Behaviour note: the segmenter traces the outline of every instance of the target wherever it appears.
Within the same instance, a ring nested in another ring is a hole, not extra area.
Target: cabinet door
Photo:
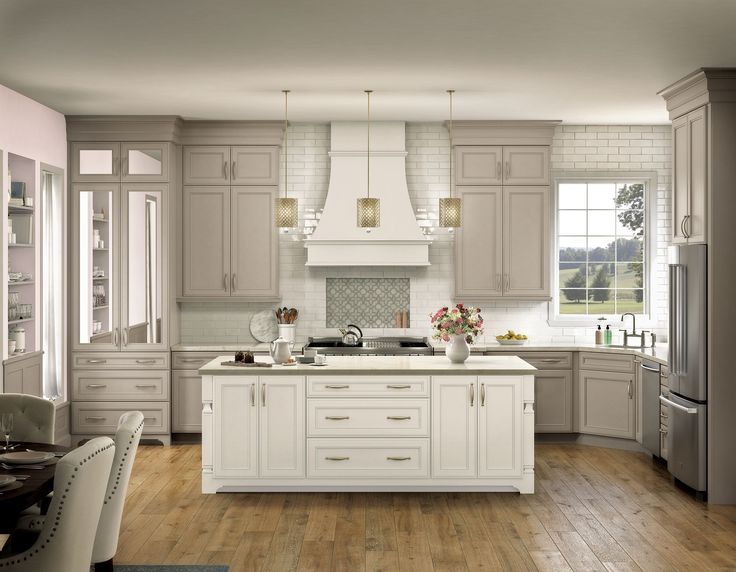
[[[688,117],[689,177],[689,207],[688,212],[689,216],[684,225],[689,243],[705,243],[707,239],[706,231],[707,217],[707,131],[706,108],[704,107],[691,112]]]
[[[122,184],[122,200],[121,280],[121,342],[123,350],[136,351],[147,349],[168,349],[168,242],[168,185],[159,183]]]
[[[523,451],[522,446],[523,425],[522,420],[522,377],[479,376],[480,402],[478,428],[479,441],[478,474],[482,477],[508,477],[521,476]]]
[[[432,475],[437,478],[446,477],[476,477],[477,467],[477,379],[473,376],[438,376],[432,378],[432,421],[431,425],[432,439]]]
[[[584,433],[633,439],[635,438],[634,374],[597,372],[581,370],[579,374],[580,431]]]
[[[537,371],[535,375],[535,433],[568,433],[572,431],[573,387],[571,371]]]
[[[71,148],[72,182],[115,182],[120,181],[121,175],[120,143],[72,143]]]
[[[276,197],[277,187],[233,187],[231,203],[231,268],[232,272],[230,290],[232,296],[255,297],[277,297],[279,292],[278,279],[278,233],[274,223],[274,202]]]
[[[169,147],[167,143],[121,143],[121,162],[122,180],[126,182],[160,182],[167,181],[169,177],[168,167],[169,163],[168,159]]]
[[[549,146],[511,146],[503,148],[503,159],[504,163],[503,180],[503,185],[550,185]]]
[[[504,296],[533,297],[546,297],[550,296],[549,263],[550,258],[549,187],[504,187],[503,203]]]
[[[278,148],[273,146],[241,146],[231,148],[231,184],[236,185],[278,185],[279,181]]]
[[[87,183],[72,185],[72,272],[71,281],[72,303],[72,349],[91,349],[115,351],[121,348],[120,318],[121,288],[120,272],[121,268],[120,223],[122,218],[120,214],[121,193],[119,184],[105,183]]]
[[[671,241],[676,244],[682,244],[687,242],[686,234],[684,228],[689,210],[689,160],[688,137],[688,116],[683,116],[673,121],[673,158],[674,162],[673,177],[672,206],[673,219]]]
[[[462,198],[463,226],[456,230],[455,247],[455,296],[483,298],[502,295],[502,187],[479,187],[458,187],[456,195]]]
[[[260,477],[305,477],[305,378],[296,376],[267,376],[260,379]]]
[[[502,168],[503,152],[502,147],[480,146],[460,146],[455,149],[456,171],[456,185],[502,185]]]
[[[230,148],[219,146],[184,147],[183,166],[184,170],[183,181],[184,185],[229,185],[231,178]]]
[[[257,376],[249,376],[245,382],[242,378],[224,376],[213,378],[214,462],[213,472],[216,477],[256,477],[258,473],[258,435]]]
[[[230,295],[230,189],[221,187],[185,187],[183,193],[184,200],[183,211],[183,296],[221,297]]]
[[[197,371],[178,370],[172,372],[172,400],[171,404],[172,414],[172,432],[179,433],[201,433],[202,429],[202,380]]]

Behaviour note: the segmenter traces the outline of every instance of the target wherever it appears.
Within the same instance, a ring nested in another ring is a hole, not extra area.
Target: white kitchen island
[[[331,357],[324,367],[305,365],[242,368],[220,365],[233,357],[223,355],[201,368],[203,405],[202,422],[202,493],[258,491],[505,491],[534,492],[534,368],[516,356],[472,356],[463,364],[451,364],[445,356],[409,357],[365,356]]]

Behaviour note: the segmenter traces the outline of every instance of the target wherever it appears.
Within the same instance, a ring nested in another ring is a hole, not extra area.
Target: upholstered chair
[[[116,553],[120,528],[128,485],[144,423],[144,415],[138,411],[131,411],[121,415],[115,437],[116,452],[109,478],[100,520],[95,539],[91,562],[95,564],[95,572],[113,572],[112,560]]]
[[[10,438],[15,441],[23,441],[54,444],[55,407],[52,401],[30,395],[9,393],[0,395],[0,413],[13,413],[13,430]]]
[[[57,462],[54,480],[54,493],[47,515],[43,519],[39,536],[30,548],[22,552],[0,559],[0,571],[27,572],[88,572],[95,538],[115,452],[115,445],[109,437],[97,437],[69,453]]]

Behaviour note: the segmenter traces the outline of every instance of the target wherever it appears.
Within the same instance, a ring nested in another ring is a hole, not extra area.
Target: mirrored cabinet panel
[[[74,181],[116,181],[120,179],[120,143],[73,143],[71,151],[72,155],[72,176]]]
[[[122,181],[162,181],[168,179],[168,149],[166,143],[122,143],[121,147],[122,155]]]
[[[168,180],[168,164],[169,144],[153,142],[133,143],[77,143],[72,144],[71,150],[72,158],[72,178],[74,182],[137,182],[155,182]]]

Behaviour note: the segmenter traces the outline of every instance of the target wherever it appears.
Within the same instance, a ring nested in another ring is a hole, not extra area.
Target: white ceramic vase
[[[280,337],[287,341],[293,346],[295,342],[295,334],[296,324],[278,324],[278,333]]]
[[[464,335],[456,335],[451,337],[451,342],[446,348],[446,355],[452,363],[464,363],[470,355],[470,349],[468,344]]]

